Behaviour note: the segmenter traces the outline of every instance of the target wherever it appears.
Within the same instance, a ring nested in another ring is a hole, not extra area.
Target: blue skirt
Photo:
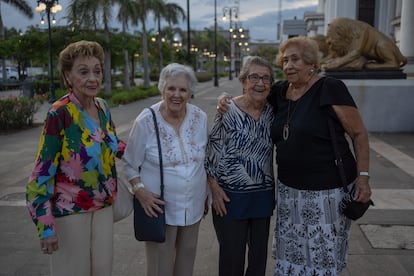
[[[274,276],[285,275],[338,275],[341,270],[346,266],[348,247],[348,243],[350,235],[351,220],[347,218],[339,212],[339,203],[344,195],[343,188],[317,191],[305,190],[299,190],[288,187],[278,181],[277,206],[277,217],[275,231],[275,235],[273,241],[273,257],[276,259]]]

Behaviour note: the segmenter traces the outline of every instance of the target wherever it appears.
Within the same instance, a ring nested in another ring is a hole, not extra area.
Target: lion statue
[[[326,70],[333,69],[347,69],[356,70],[367,69],[371,70],[380,69],[397,69],[403,66],[407,63],[407,59],[403,56],[398,48],[391,39],[368,24],[364,22],[347,18],[335,18],[328,26],[327,35],[324,43],[319,37],[317,41],[321,48],[328,46],[328,54],[322,58],[321,67]]]

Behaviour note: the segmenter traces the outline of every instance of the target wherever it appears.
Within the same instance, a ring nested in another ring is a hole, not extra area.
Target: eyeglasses
[[[272,80],[271,76],[267,75],[260,76],[257,74],[252,74],[247,76],[250,82],[254,83],[258,83],[261,79],[264,84],[269,84],[273,81]]]

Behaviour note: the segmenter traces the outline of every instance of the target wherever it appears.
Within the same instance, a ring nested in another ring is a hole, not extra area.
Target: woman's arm
[[[225,202],[229,202],[230,200],[224,191],[220,186],[217,180],[218,178],[217,174],[216,169],[221,158],[222,152],[226,137],[226,130],[223,124],[223,118],[220,114],[216,114],[213,126],[210,132],[206,152],[205,166],[208,179],[209,188],[210,188],[212,196],[212,205],[217,215],[224,216],[227,212],[225,206]]]
[[[152,193],[145,188],[145,183],[141,183],[140,168],[145,161],[146,149],[150,139],[149,135],[151,131],[150,130],[147,121],[152,115],[145,109],[136,119],[130,133],[123,157],[124,163],[124,167],[123,167],[125,175],[132,187],[135,198],[137,198],[148,216],[157,217],[157,214],[163,212],[160,206],[165,204],[164,200],[159,199],[159,196]],[[150,118],[150,124],[153,124]]]
[[[369,176],[359,175],[360,172],[369,172],[369,150],[368,133],[364,125],[361,117],[356,107],[341,105],[333,105],[333,108],[343,127],[352,140],[356,158],[358,175],[356,181],[355,200],[361,202],[366,202],[370,199],[371,193],[371,189],[369,183]]]
[[[37,227],[39,239],[43,239],[56,236],[56,231],[54,218],[52,212],[51,199],[55,190],[56,179],[55,177],[61,156],[62,142],[61,130],[63,129],[63,125],[60,120],[59,113],[53,112],[48,112],[40,139],[34,168],[30,176],[26,191],[27,206],[33,221]]]

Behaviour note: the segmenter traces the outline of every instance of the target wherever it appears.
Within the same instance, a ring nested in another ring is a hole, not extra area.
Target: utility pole
[[[187,0],[187,62],[188,62],[190,66],[192,66],[191,49],[191,42],[190,25],[190,0]]]
[[[217,87],[219,86],[218,80],[217,63],[217,54],[218,56],[217,47],[217,0],[214,0],[214,50],[215,54],[214,59],[214,86]]]

